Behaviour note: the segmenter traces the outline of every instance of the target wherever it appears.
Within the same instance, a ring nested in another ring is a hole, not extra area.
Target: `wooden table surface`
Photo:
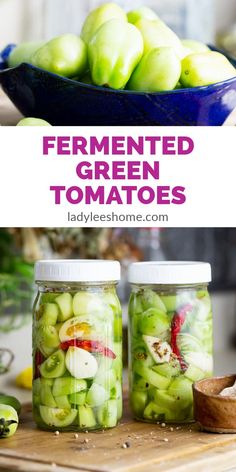
[[[38,430],[34,425],[32,418],[31,405],[25,406],[18,431],[14,436],[0,441],[0,471],[34,472],[134,472],[162,472],[167,471],[184,472],[218,472],[230,472],[232,465],[236,465],[236,435],[230,434],[225,435],[204,433],[199,431],[197,425],[173,426],[168,425],[148,424],[133,421],[129,414],[126,401],[125,415],[120,425],[115,429],[93,433],[79,433],[77,438],[73,432],[61,433],[57,436],[53,433]],[[124,443],[128,443],[129,447],[123,448]]]
[[[0,88],[0,125],[16,125],[18,121],[22,118],[22,116],[19,112],[6,96]],[[235,110],[228,119],[226,123],[225,124],[230,126],[232,125],[236,126],[236,110]]]

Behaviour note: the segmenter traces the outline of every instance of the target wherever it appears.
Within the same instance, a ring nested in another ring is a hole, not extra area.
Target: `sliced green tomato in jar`
[[[58,406],[52,394],[52,391],[50,386],[48,385],[41,385],[40,394],[40,403],[43,405],[50,407],[56,407]]]
[[[48,303],[52,303],[56,301],[54,300],[58,297],[59,293],[51,292],[43,292],[45,293],[41,293],[40,298],[40,302],[41,304]]]
[[[86,405],[80,405],[78,411],[78,415],[79,425],[81,429],[87,429],[94,428],[96,425],[96,419],[93,411],[92,408]]]
[[[116,374],[114,370],[112,369],[109,370],[104,372],[100,372],[96,374],[94,381],[96,383],[102,386],[108,391],[110,391],[115,386],[116,382]]]
[[[200,369],[199,368],[194,366],[195,365],[190,365],[187,370],[186,370],[184,374],[185,376],[186,377],[193,382],[195,382],[202,379],[206,377],[206,372],[205,374],[204,370]]]
[[[40,405],[39,409],[41,417],[44,423],[52,427],[64,427],[68,426],[72,424],[76,418],[77,414],[77,410],[76,409],[58,408],[50,408],[46,406]]]
[[[135,375],[133,380],[133,384],[132,386],[133,390],[138,391],[145,391],[151,388],[151,384],[148,382],[143,378],[139,376]]]
[[[76,406],[80,405],[84,405],[86,401],[87,392],[86,391],[83,391],[75,393],[69,395],[69,401],[71,405],[76,405]]]
[[[56,302],[58,306],[60,311],[58,317],[58,321],[61,322],[66,320],[73,316],[72,303],[72,297],[70,293],[64,293],[62,294],[61,294],[55,298],[55,302]]]
[[[59,313],[59,309],[56,303],[45,303],[41,305],[39,311],[41,316],[40,319],[40,323],[45,326],[53,326],[56,324]]]
[[[120,302],[115,290],[113,291],[109,291],[104,293],[103,296],[103,300],[106,304],[110,305],[114,313],[117,313],[121,315],[122,311]]]
[[[85,380],[81,379],[76,379],[72,377],[61,377],[63,378],[59,378],[55,379],[53,386],[52,392],[54,397],[73,394],[87,389],[87,384]]]
[[[177,376],[180,372],[180,365],[178,360],[167,363],[165,363],[154,366],[152,368],[155,372],[159,374],[169,378]]]
[[[167,312],[175,312],[177,308],[177,296],[175,295],[160,295],[160,297],[166,308]]]
[[[113,313],[112,309],[103,299],[103,297],[93,293],[80,291],[80,292],[76,293],[73,299],[73,312],[75,316],[92,315],[97,318],[102,319],[112,318]]]
[[[65,364],[65,355],[63,351],[62,350],[58,350],[42,363],[40,367],[39,367],[41,375],[46,378],[55,378],[60,377],[65,374],[66,369]]]
[[[132,293],[130,297],[129,304],[129,314],[132,318],[132,316],[141,314],[143,311],[143,309],[141,295],[140,293]]]
[[[146,406],[148,398],[147,392],[145,391],[137,391],[133,390],[131,393],[130,398],[130,403],[133,413],[139,417],[142,416],[144,410]]]
[[[189,333],[179,333],[177,336],[177,345],[183,356],[184,356],[190,352],[202,352],[203,347],[201,342],[197,337],[193,336]]]
[[[163,341],[159,338],[151,336],[143,335],[143,339],[145,343],[150,354],[155,362],[155,363],[160,364],[165,363],[170,361],[172,350],[170,346],[167,342]]]
[[[144,418],[151,421],[155,420],[164,421],[176,421],[176,413],[163,406],[159,405],[158,406],[155,402],[151,401],[146,407],[143,413]]]
[[[143,366],[137,361],[136,360],[133,364],[133,370],[144,379],[147,383],[152,385],[156,387],[156,388],[165,389],[169,386],[170,382],[170,379],[159,374],[150,368]]]
[[[58,348],[60,343],[58,333],[55,327],[41,324],[41,320],[37,323],[36,330],[37,330],[36,335],[36,344],[38,348],[43,354],[46,352],[50,352],[50,350]]]
[[[117,381],[115,386],[111,389],[110,394],[110,398],[113,399],[118,399],[122,398],[122,385],[120,381]]]
[[[65,362],[68,370],[72,376],[78,379],[84,379],[91,378],[95,377],[98,368],[98,364],[96,358],[92,354],[85,350],[80,348],[74,347],[69,347],[69,348],[66,354],[66,358]]]
[[[86,404],[91,407],[97,407],[101,405],[106,401],[109,399],[109,394],[107,390],[101,385],[98,384],[94,382],[90,388],[87,395],[86,400]]]
[[[105,403],[105,404],[98,408],[97,415],[98,421],[100,425],[106,428],[108,428],[115,427],[117,423],[117,418],[118,414],[117,409],[117,401],[115,400],[110,400]]]
[[[185,354],[185,358],[186,362],[190,365],[192,365],[202,370],[206,373],[212,373],[213,369],[213,358],[210,354],[202,352],[189,352]]]
[[[63,396],[59,396],[55,397],[56,406],[59,408],[68,409],[72,408],[71,407],[71,403],[70,403],[67,395],[61,395]]]
[[[140,317],[138,328],[140,332],[145,335],[152,336],[160,337],[164,339],[167,335],[170,329],[170,322],[168,317],[166,313],[158,309],[154,308],[148,308]]]
[[[172,396],[176,399],[180,399],[182,403],[183,408],[187,407],[192,404],[193,399],[192,386],[192,382],[184,376],[180,376],[178,377],[172,381],[168,389],[167,393]]]
[[[166,307],[161,298],[157,293],[150,289],[146,289],[141,292],[141,301],[144,312],[150,308],[154,308],[161,311],[165,313],[167,311]]]

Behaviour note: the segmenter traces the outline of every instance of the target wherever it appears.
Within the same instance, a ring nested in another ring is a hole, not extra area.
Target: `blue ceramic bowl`
[[[46,119],[53,125],[127,125],[194,126],[222,125],[236,106],[236,78],[209,86],[158,93],[149,93],[126,91],[119,91],[85,84],[56,75],[25,63],[11,69],[7,68],[7,58],[13,46],[9,45],[0,56],[0,84],[7,95],[24,116]],[[230,60],[236,67],[236,61]]]

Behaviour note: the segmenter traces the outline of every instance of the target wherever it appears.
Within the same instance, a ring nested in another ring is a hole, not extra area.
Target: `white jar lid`
[[[118,261],[96,260],[81,260],[42,260],[35,263],[35,281],[38,282],[42,281],[55,282],[99,282],[120,281],[120,264]]]
[[[128,279],[130,283],[139,284],[186,284],[207,283],[212,280],[211,271],[211,266],[209,263],[189,261],[155,261],[149,262],[132,263],[129,269]]]

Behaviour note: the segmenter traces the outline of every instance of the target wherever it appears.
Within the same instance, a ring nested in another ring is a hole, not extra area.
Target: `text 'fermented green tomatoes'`
[[[153,49],[143,56],[143,57],[133,73],[127,87],[131,90],[134,90],[146,92],[159,92],[171,90],[175,88],[179,80],[181,73],[181,64],[180,60],[177,56],[174,49],[165,47]]]
[[[87,65],[87,48],[82,39],[75,35],[71,34],[64,34],[66,35],[59,36],[51,40],[40,48],[32,55],[31,60],[32,64],[53,73],[70,78],[77,75],[81,75],[86,71]]]
[[[44,120],[38,118],[34,118],[28,117],[29,118],[24,118],[19,121],[17,125],[18,126],[51,126],[51,124]]]
[[[180,80],[182,84],[186,87],[192,87],[205,86],[226,80],[236,77],[236,70],[234,67],[223,54],[216,52],[211,51],[209,52],[197,53],[191,54],[183,59],[182,64],[182,71]]]
[[[184,57],[184,52],[183,47],[179,38],[165,23],[158,19],[154,21],[144,18],[137,21],[134,25],[138,28],[142,35],[144,43],[144,54],[155,48],[170,47],[174,49],[179,58]]]
[[[141,58],[143,53],[143,40],[141,34],[135,26],[118,19],[114,19],[107,22],[100,27],[91,40],[88,46],[89,61],[90,65],[93,82],[97,85],[102,86],[107,86],[116,89],[123,89],[127,83],[134,69],[137,65]]]
[[[135,24],[138,20],[143,19],[154,20],[158,19],[158,15],[151,9],[147,7],[143,6],[139,8],[128,12],[127,16],[129,23]]]
[[[10,54],[8,60],[8,66],[11,67],[15,67],[21,64],[22,63],[30,63],[32,55],[45,44],[44,40],[39,42],[26,42],[22,43],[15,47],[11,53]]]
[[[115,3],[109,2],[111,3],[105,3],[90,12],[85,21],[82,28],[81,37],[87,45],[91,39],[96,32],[100,27],[101,25],[110,20],[116,18],[127,22],[127,17],[125,12],[120,6]]]
[[[16,411],[12,406],[4,404],[0,404],[0,439],[3,438],[11,437],[16,431],[18,426],[19,418],[18,420],[18,415]]]

